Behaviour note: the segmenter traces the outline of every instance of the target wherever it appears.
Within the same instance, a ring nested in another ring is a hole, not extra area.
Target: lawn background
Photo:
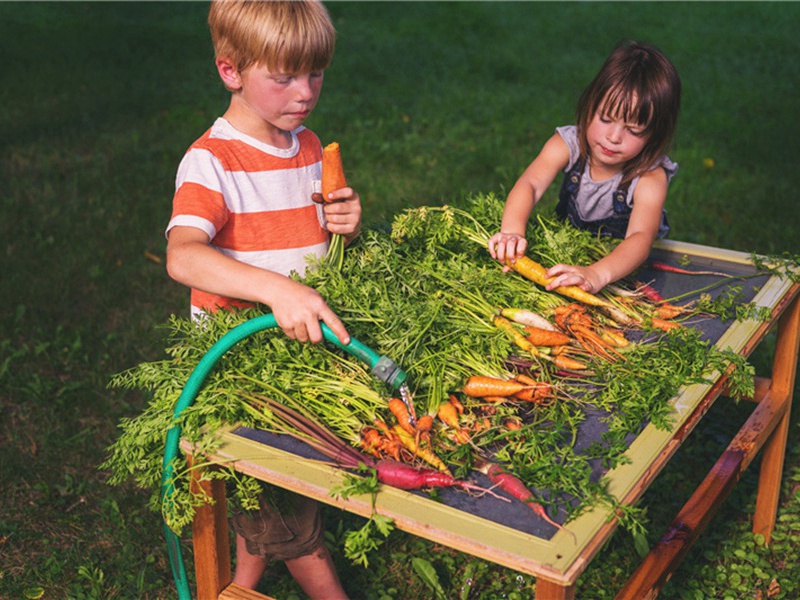
[[[203,2],[26,3],[0,2],[0,141],[2,309],[0,319],[0,598],[166,598],[174,594],[157,516],[147,511],[145,492],[108,486],[98,467],[122,417],[136,415],[147,401],[143,395],[105,389],[111,374],[163,355],[163,324],[171,313],[186,314],[189,295],[166,276],[163,258],[176,167],[184,151],[226,107],[226,95],[214,73]],[[327,74],[321,102],[307,124],[324,140],[341,142],[349,181],[361,192],[368,224],[383,225],[405,207],[455,201],[471,193],[507,190],[557,125],[570,123],[578,96],[618,40],[632,37],[657,44],[672,58],[684,80],[683,110],[672,157],[681,165],[667,201],[674,239],[764,254],[797,253],[800,218],[797,208],[800,56],[797,40],[800,3],[335,2],[328,4],[340,36],[335,59]],[[768,550],[748,532],[757,471],[755,463],[664,592],[662,598],[794,598],[800,588],[800,550],[791,538],[800,534],[800,450],[797,405],[791,430],[776,542]],[[331,511],[327,522],[340,572],[353,598],[433,598],[433,592],[410,566],[410,556],[426,557],[434,566],[448,598],[529,598],[532,579],[401,534],[394,534],[367,570],[346,563],[334,538],[358,519]],[[650,516],[650,541],[654,543],[747,414],[747,409],[722,398],[641,502]],[[621,531],[603,550],[578,583],[578,598],[612,598],[638,560],[630,537]],[[265,590],[282,599],[298,593],[281,566],[265,582]],[[752,358],[762,372],[771,358],[767,347]]]

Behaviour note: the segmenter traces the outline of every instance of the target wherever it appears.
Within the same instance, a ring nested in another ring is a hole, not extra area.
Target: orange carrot
[[[526,326],[524,329],[528,334],[525,338],[536,346],[544,346],[548,347],[564,345],[570,342],[570,337],[560,332],[548,330],[530,326]]]
[[[503,396],[485,396],[481,398],[483,401],[497,404],[507,402],[509,397]]]
[[[440,420],[453,430],[456,440],[460,443],[465,443],[469,441],[469,436],[466,431],[462,428],[459,419],[459,415],[455,406],[450,401],[446,401],[439,405],[437,416]]]
[[[454,394],[450,394],[448,398],[449,402],[455,407],[459,415],[463,415],[465,409],[463,405],[460,401]]]
[[[397,420],[398,423],[407,433],[414,434],[414,427],[411,423],[411,416],[404,402],[397,398],[391,398],[388,403],[388,407]]]
[[[553,359],[553,363],[560,368],[571,371],[579,371],[586,370],[587,366],[583,363],[574,359],[572,359],[563,355],[558,355]]]
[[[504,426],[509,430],[517,431],[522,429],[522,423],[517,419],[513,418],[509,418],[504,422]]]
[[[524,389],[525,385],[517,381],[500,379],[499,378],[484,376],[470,376],[462,389],[463,393],[472,397],[501,396],[510,396]]]
[[[328,195],[333,191],[346,187],[347,184],[343,169],[339,144],[335,141],[325,147],[323,151],[322,162],[322,191],[324,202],[330,202]]]
[[[514,327],[510,321],[504,317],[500,316],[496,316],[493,320],[494,324],[505,331],[512,339],[517,346],[523,350],[534,356],[539,356],[539,352],[533,344],[526,339],[524,335]]]
[[[531,377],[522,373],[519,373],[515,375],[514,379],[519,382],[525,385],[531,386],[532,385],[536,385],[537,381]]]
[[[542,404],[546,400],[552,396],[552,387],[546,383],[538,383],[515,394],[515,398],[528,402],[531,402],[537,404]]]
[[[676,322],[664,320],[656,317],[652,317],[651,319],[653,327],[654,327],[666,332],[676,328],[682,327],[682,325]]]
[[[656,309],[656,314],[658,318],[666,320],[675,318],[683,313],[684,309],[681,307],[667,303],[659,305]]]

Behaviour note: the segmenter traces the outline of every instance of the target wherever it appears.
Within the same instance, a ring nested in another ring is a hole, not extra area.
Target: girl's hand
[[[593,294],[599,292],[605,285],[598,273],[591,267],[584,267],[562,264],[556,264],[547,271],[546,276],[553,279],[546,287],[547,291],[551,291],[558,287],[567,286],[576,286],[585,291]]]
[[[527,240],[521,235],[513,233],[506,233],[500,232],[493,235],[488,242],[488,248],[490,255],[504,265],[508,262],[512,263],[524,255],[527,247]],[[504,266],[504,270],[508,270],[508,266]]]
[[[359,196],[351,187],[345,187],[330,193],[328,199],[323,199],[322,194],[312,194],[312,201],[323,205],[327,230],[334,234],[341,234],[349,241],[355,238],[360,231],[362,209]]]

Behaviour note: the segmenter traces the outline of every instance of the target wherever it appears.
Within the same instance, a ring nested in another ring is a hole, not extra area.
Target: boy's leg
[[[330,553],[323,542],[313,553],[285,561],[286,566],[294,578],[312,600],[347,600],[347,596],[339,580]]]
[[[263,557],[251,554],[247,550],[245,540],[241,535],[236,534],[236,565],[233,583],[251,589],[255,589],[263,574],[268,563],[268,559]]]

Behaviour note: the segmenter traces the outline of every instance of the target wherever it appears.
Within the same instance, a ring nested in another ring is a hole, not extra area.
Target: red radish
[[[660,293],[648,284],[641,284],[636,290],[639,291],[649,300],[655,303],[661,303],[666,300],[662,297]]]
[[[692,271],[657,261],[651,261],[646,264],[651,269],[664,272],[688,275],[710,275],[729,278],[734,276],[729,274],[715,271]]]
[[[543,506],[537,502],[534,496],[525,484],[519,479],[498,465],[487,461],[481,461],[475,465],[477,469],[485,474],[496,485],[501,489],[516,499],[525,503],[533,510],[535,514],[560,530],[564,531],[575,537],[573,533],[567,530],[548,516]]]

